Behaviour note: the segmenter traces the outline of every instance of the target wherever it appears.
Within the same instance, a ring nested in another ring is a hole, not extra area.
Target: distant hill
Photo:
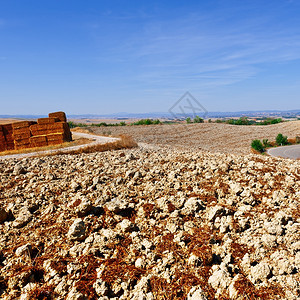
[[[159,118],[172,119],[176,118],[180,119],[184,119],[187,117],[193,117],[196,115],[192,113],[178,113],[172,114],[169,112],[163,112],[141,113],[119,112],[121,113],[107,114],[88,114],[68,115],[68,118],[75,119],[106,119],[110,118],[115,119],[121,119],[134,118],[138,119],[153,118]],[[300,109],[295,110],[291,110],[283,111],[276,110],[254,111],[249,111],[227,112],[205,112],[207,113],[200,112],[196,114],[207,119],[210,118],[221,118],[240,117],[244,116],[251,117],[283,117],[294,118],[300,116]],[[0,115],[0,118],[5,118],[34,119],[38,118],[47,117],[47,115]]]

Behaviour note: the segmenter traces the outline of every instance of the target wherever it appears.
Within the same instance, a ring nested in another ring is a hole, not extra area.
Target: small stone
[[[215,270],[211,276],[209,277],[208,282],[214,289],[219,289],[217,288],[225,289],[228,287],[230,280],[230,275],[226,270],[222,269],[217,269],[219,270]]]
[[[84,199],[77,208],[76,211],[78,216],[81,217],[88,215],[92,210],[93,208],[91,201],[87,199]]]
[[[75,287],[71,289],[67,296],[66,300],[84,300],[85,298],[83,294],[77,291],[77,290]]]
[[[23,207],[19,212],[16,219],[14,220],[13,225],[16,228],[21,228],[25,226],[26,224],[30,222],[32,218],[32,214],[31,213],[28,209],[29,208]]]
[[[182,213],[187,214],[185,215],[193,214],[199,211],[204,209],[203,203],[198,199],[193,197],[191,197],[185,202],[184,207]]]
[[[106,282],[101,280],[102,279],[97,279],[93,285],[94,290],[95,289],[97,296],[102,297],[100,296],[105,296],[107,295],[109,290],[108,289]]]
[[[221,206],[217,205],[215,206],[210,208],[208,212],[208,220],[210,221],[214,221],[216,217],[221,216],[224,212],[224,208]]]
[[[85,237],[85,223],[79,218],[77,219],[76,219],[70,227],[68,232],[68,236],[70,240],[83,240]]]
[[[266,222],[265,225],[265,229],[266,229],[268,233],[275,235],[281,235],[283,233],[283,229],[282,225],[278,222]]]
[[[6,221],[8,217],[8,213],[2,208],[0,208],[0,224],[1,224],[5,221]]]
[[[261,262],[255,266],[251,267],[251,273],[254,283],[260,282],[264,281],[270,277],[271,273],[271,269],[270,265],[264,262]]]
[[[276,236],[269,234],[264,234],[261,238],[262,241],[265,246],[271,248],[276,246],[277,244],[276,239],[277,241]]]
[[[236,195],[240,195],[243,191],[243,189],[240,184],[236,183],[232,183],[231,185],[230,183],[230,186],[232,193]]]
[[[288,258],[288,252],[284,250],[280,250],[282,251],[277,251],[273,253],[270,257],[274,262],[274,274],[282,275],[285,274],[291,274],[293,271],[293,266],[290,262]]]
[[[189,258],[188,259],[188,265],[195,267],[198,267],[202,265],[202,261],[199,257],[194,254],[191,254]]]
[[[145,262],[140,256],[135,262],[135,267],[138,268],[144,268],[145,264]]]
[[[81,187],[77,182],[73,181],[70,186],[70,187],[74,192],[78,191]]]
[[[122,222],[119,223],[119,225],[120,229],[124,232],[128,232],[132,230],[133,229],[133,225],[131,221],[127,219],[123,219]]]
[[[18,165],[14,167],[13,173],[14,175],[18,175],[25,174],[26,172],[26,171],[22,166]]]
[[[204,293],[201,287],[192,287],[187,296],[187,300],[207,300],[207,298]]]
[[[127,208],[128,204],[126,201],[115,198],[114,198],[106,204],[107,209],[115,213],[118,213],[123,210]]]
[[[15,253],[17,256],[21,256],[26,255],[30,256],[32,251],[32,247],[31,244],[27,244],[22,246],[21,246],[17,248]]]

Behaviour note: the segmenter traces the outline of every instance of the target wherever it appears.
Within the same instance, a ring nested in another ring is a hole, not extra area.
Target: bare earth
[[[34,300],[38,299],[79,300],[97,299],[108,300],[146,299],[229,300],[257,299],[264,300],[300,300],[300,161],[259,155],[236,155],[250,152],[250,141],[256,138],[273,140],[278,133],[294,137],[299,134],[300,121],[270,126],[233,126],[222,124],[209,124],[109,127],[92,129],[98,134],[110,131],[113,135],[125,133],[133,136],[140,143],[138,148],[100,152],[3,159],[0,164],[0,299],[11,300],[19,299]],[[213,151],[201,151],[199,147]]]
[[[269,141],[274,141],[278,133],[282,133],[290,138],[294,138],[300,134],[300,121],[293,121],[284,123],[266,126],[239,126],[233,125],[212,123],[192,124],[164,125],[133,126],[115,127],[96,127],[91,129],[97,134],[112,134],[110,135],[126,134],[131,135],[138,142],[154,144],[176,146],[183,147],[187,149],[199,149],[208,150],[214,152],[218,152],[240,154],[249,154],[251,151],[250,144],[253,139],[269,139]]]

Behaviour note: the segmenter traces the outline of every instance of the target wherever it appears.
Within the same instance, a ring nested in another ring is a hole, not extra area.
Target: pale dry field
[[[14,123],[14,122],[23,121],[23,119],[7,119],[5,118],[1,119],[0,117],[0,125]]]
[[[253,139],[269,139],[269,141],[274,141],[278,133],[282,134],[294,139],[297,135],[300,136],[300,121],[292,121],[273,125],[263,126],[242,126],[223,124],[212,123],[192,124],[162,125],[131,126],[117,127],[92,127],[94,133],[99,134],[112,135],[127,134],[133,137],[138,143],[144,143],[182,147],[189,149],[202,149],[217,152],[239,154],[247,154],[251,153],[251,149],[250,144]]]

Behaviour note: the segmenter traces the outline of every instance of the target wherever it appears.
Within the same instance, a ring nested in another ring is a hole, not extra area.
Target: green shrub
[[[140,120],[131,124],[136,125],[148,125],[157,124],[161,124],[160,120],[156,119],[157,120],[147,119],[142,119]]]
[[[255,150],[261,153],[264,152],[264,148],[262,142],[259,140],[253,140],[251,144],[251,147]]]
[[[88,125],[84,123],[75,123],[71,121],[68,122],[70,128],[81,127],[87,127]]]
[[[187,124],[193,123],[192,122],[190,117],[189,116],[186,120]]]
[[[286,145],[288,144],[288,140],[287,136],[283,136],[281,133],[277,135],[276,140],[277,145],[280,146]]]
[[[199,117],[200,116],[195,116],[194,120],[192,121],[195,123],[204,123],[204,119]]]
[[[271,145],[268,140],[269,139],[263,139],[263,144],[264,148],[271,147]]]

